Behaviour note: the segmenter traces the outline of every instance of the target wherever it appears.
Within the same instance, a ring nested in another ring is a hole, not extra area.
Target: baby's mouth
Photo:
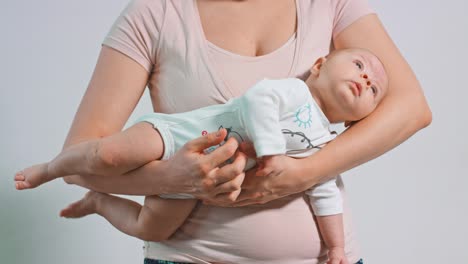
[[[361,95],[362,87],[360,83],[353,81],[350,83],[353,85],[351,85],[353,92],[355,96],[359,96]]]

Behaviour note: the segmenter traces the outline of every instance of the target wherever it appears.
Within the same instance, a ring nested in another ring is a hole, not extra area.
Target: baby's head
[[[388,80],[384,67],[381,62],[374,54],[369,51],[364,49],[353,48],[347,49],[336,50],[324,57],[319,58],[312,67],[310,71],[310,75],[306,81],[314,97],[327,117],[332,123],[357,121],[365,117],[371,113],[381,101],[388,89]]]

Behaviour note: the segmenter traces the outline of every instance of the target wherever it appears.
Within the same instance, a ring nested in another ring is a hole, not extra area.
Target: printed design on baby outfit
[[[300,140],[301,143],[307,142],[307,147],[306,145],[305,149],[315,148],[315,147],[312,143],[310,139],[302,132],[298,132],[292,131],[288,129],[282,129],[282,133],[286,135],[290,135],[291,137],[298,136]]]
[[[204,150],[204,154],[208,154],[212,152],[219,147],[224,145],[230,137],[234,137],[239,143],[244,141],[243,137],[236,131],[231,128],[233,127],[227,127],[229,128],[225,128],[227,130],[227,134],[223,141],[219,144],[215,146],[212,146]],[[205,130],[203,130],[202,133],[203,137],[204,136],[209,133]],[[218,131],[225,127],[222,124],[218,129]]]
[[[298,123],[299,128],[300,127],[304,126],[304,128],[307,128],[311,126],[312,120],[312,112],[310,103],[308,103],[298,108],[295,113],[295,118],[297,118],[293,121],[296,123]]]
[[[230,128],[225,128],[227,131],[227,135],[225,139],[224,140],[225,143],[230,137],[234,137],[239,143],[244,141],[244,140],[240,134],[232,129],[232,127],[228,127]],[[222,126],[222,124],[218,129],[218,131],[225,127]]]
[[[233,127],[226,127],[225,129],[227,130],[227,134],[223,142],[222,142],[218,145],[221,146],[225,144],[229,138],[234,137],[239,143],[244,141],[243,137],[236,131],[231,128]],[[232,157],[225,161],[226,162],[222,165],[226,164],[230,164],[234,162],[234,158]],[[225,127],[222,126],[222,124],[218,129],[218,131]]]

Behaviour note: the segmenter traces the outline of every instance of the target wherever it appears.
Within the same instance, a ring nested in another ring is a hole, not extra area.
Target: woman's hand
[[[310,180],[314,177],[302,177],[301,168],[302,162],[307,162],[303,159],[296,159],[283,155],[277,155],[260,158],[257,162],[257,166],[245,173],[245,177],[241,187],[242,189],[240,193],[231,193],[219,195],[213,199],[207,200],[203,200],[205,204],[230,207],[235,206],[243,206],[255,204],[263,204],[276,199],[292,194],[304,191],[313,185]],[[238,152],[252,158],[256,157],[255,152],[252,145],[243,143],[240,148],[242,152]]]
[[[224,141],[227,134],[227,130],[223,129],[193,140],[189,142],[164,164],[167,175],[161,175],[161,177],[171,177],[165,180],[169,186],[164,191],[164,193],[185,193],[193,195],[199,199],[208,200],[218,199],[219,200],[230,199],[234,200],[240,192],[240,188],[245,175],[243,172],[247,159],[245,155],[237,151],[238,143],[234,138],[230,138],[225,144],[219,147],[209,154],[205,154],[204,150],[208,148],[219,144]],[[221,167],[229,158],[234,158],[231,163]]]
[[[242,190],[235,202],[230,205],[233,206],[243,206],[255,204],[263,204],[276,199],[304,191],[310,187],[311,188],[310,177],[308,182],[305,181],[305,177],[302,177],[301,170],[301,163],[305,160],[292,158],[284,155],[277,155],[263,159],[261,164],[258,170],[251,170],[246,173],[246,176],[242,185]]]

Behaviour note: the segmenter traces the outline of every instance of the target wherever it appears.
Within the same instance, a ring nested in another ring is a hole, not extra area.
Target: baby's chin
[[[346,110],[345,108],[342,113],[344,113],[342,117],[339,119],[346,120],[346,122],[356,122],[368,116],[367,112],[365,113],[360,113],[351,107]]]

